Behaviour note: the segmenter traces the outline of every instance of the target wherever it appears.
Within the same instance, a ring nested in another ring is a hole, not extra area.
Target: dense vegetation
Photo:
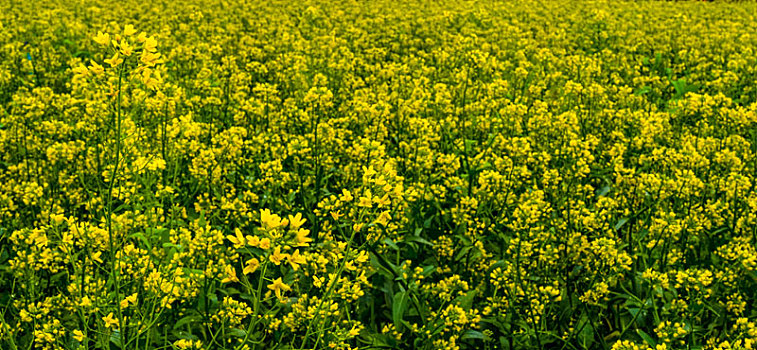
[[[757,339],[757,250],[757,3],[570,1],[210,1],[0,0],[0,349],[410,349],[751,349]]]

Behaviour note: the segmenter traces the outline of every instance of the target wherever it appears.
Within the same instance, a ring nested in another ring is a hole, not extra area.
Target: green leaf
[[[634,94],[635,95],[640,96],[648,93],[651,92],[651,88],[648,86],[642,86],[642,87],[635,91]]]
[[[387,237],[382,242],[386,244],[390,247],[396,251],[399,251],[400,249],[395,242],[391,239]]]
[[[511,349],[512,347],[508,339],[504,336],[500,336],[499,340],[500,342],[501,347],[504,349]]]
[[[433,243],[421,237],[415,236],[409,236],[404,239],[408,242],[414,242],[419,243],[433,247]]]
[[[615,224],[614,229],[616,231],[617,231],[625,225],[629,220],[629,218],[625,217],[627,218],[622,218]]]
[[[465,340],[468,339],[473,339],[484,340],[487,338],[486,337],[482,332],[474,330],[467,330],[463,335],[461,339]]]
[[[463,309],[468,310],[472,309],[473,304],[473,300],[477,293],[477,289],[474,289],[469,291],[464,295],[460,297],[460,305]]]
[[[400,331],[402,330],[402,320],[404,315],[407,308],[408,296],[408,291],[402,291],[395,294],[393,298],[392,311],[392,315],[394,324],[397,330]]]
[[[161,240],[161,242],[169,242],[170,230],[166,228],[161,228],[159,229],[151,231],[153,235],[157,235]]]
[[[135,238],[140,240],[148,249],[148,250],[152,250],[152,246],[149,241],[142,232],[138,232],[131,235],[130,236],[131,238]]]
[[[111,335],[109,339],[110,339],[110,343],[111,342],[120,348],[121,346],[122,348],[121,335],[119,330],[115,330]]]
[[[425,265],[421,274],[422,275],[425,277],[427,277],[433,272],[436,270],[436,267],[432,265],[427,265],[426,267]],[[757,279],[756,277],[755,279]]]
[[[175,330],[180,328],[188,324],[196,323],[201,321],[201,317],[196,315],[189,315],[180,319],[173,325],[173,329]]]
[[[584,314],[581,318],[578,324],[576,329],[582,330],[578,334],[578,338],[581,344],[585,348],[590,348],[594,341],[594,331],[593,326],[589,323],[591,322],[588,317]]]
[[[227,333],[235,337],[239,338],[243,338],[247,335],[246,331],[239,329],[236,328],[232,329]]]
[[[477,140],[471,139],[467,139],[465,140],[465,144],[464,146],[466,151],[470,150],[477,144]]]
[[[652,337],[645,332],[640,329],[636,329],[637,334],[647,343],[650,347],[655,348],[657,344],[656,343],[652,338]]]
[[[380,256],[372,252],[370,255],[371,266],[377,270],[380,274],[389,279],[394,279],[396,272],[396,267],[392,263],[385,260]]]
[[[596,191],[596,195],[599,197],[606,196],[610,191],[612,186],[606,185],[602,187]]]

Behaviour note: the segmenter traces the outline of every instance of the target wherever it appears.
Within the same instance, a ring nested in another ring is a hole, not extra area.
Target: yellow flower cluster
[[[756,2],[670,2],[593,0],[522,2],[460,1],[210,1],[0,0],[0,309],[0,349],[461,349],[751,349],[757,347],[757,22]]]

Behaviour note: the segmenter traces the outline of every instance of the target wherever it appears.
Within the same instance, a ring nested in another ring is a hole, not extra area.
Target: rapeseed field
[[[343,1],[223,0],[0,0],[0,349],[212,350],[283,349],[753,349],[757,340],[757,2],[347,0]]]

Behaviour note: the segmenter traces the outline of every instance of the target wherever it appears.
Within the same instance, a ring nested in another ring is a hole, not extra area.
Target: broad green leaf
[[[653,339],[652,337],[642,330],[640,329],[636,329],[637,334],[647,343],[650,347],[655,348],[657,344]]]
[[[486,337],[482,332],[474,330],[468,330],[463,334],[464,335],[460,338],[464,340],[471,339],[484,340],[487,338]]]
[[[402,320],[404,316],[405,312],[407,308],[408,298],[408,291],[402,291],[396,293],[393,298],[392,312],[392,316],[395,327],[399,332],[402,328]]]

